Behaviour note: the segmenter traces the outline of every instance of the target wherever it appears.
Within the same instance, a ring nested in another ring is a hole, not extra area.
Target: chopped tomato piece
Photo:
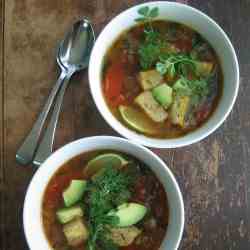
[[[82,175],[81,171],[75,171],[70,174],[66,174],[61,176],[56,177],[52,182],[49,187],[46,193],[46,198],[48,202],[51,201],[51,203],[55,203],[56,201],[60,201],[62,198],[62,194],[63,190],[67,188],[67,187],[70,183],[71,180],[76,179],[82,179]]]
[[[124,49],[122,52],[122,56],[121,59],[123,64],[128,64],[129,62],[128,56],[129,58],[128,50]]]
[[[179,39],[181,40],[177,40],[175,44],[175,46],[183,52],[190,52],[192,49],[192,40],[190,39]]]
[[[108,69],[106,74],[105,81],[105,91],[106,95],[108,98],[112,98],[116,97],[121,94],[124,77],[124,71],[122,63],[118,63],[114,64],[114,62]]]
[[[120,95],[116,97],[111,99],[110,102],[111,100],[111,105],[114,107],[116,107],[122,104],[126,104],[126,99],[121,93]]]
[[[133,244],[130,245],[125,247],[122,247],[122,250],[138,250],[138,248]]]
[[[108,69],[106,73],[105,80],[105,84],[104,88],[105,94],[108,99],[114,106],[118,106],[120,104],[124,101],[124,99],[121,94],[123,86],[123,83],[125,75],[124,71],[123,64],[118,62],[119,63],[113,63]]]
[[[210,112],[210,106],[208,105],[204,105],[196,114],[196,120],[198,124],[199,124],[206,120]]]
[[[146,182],[146,178],[143,176],[139,178],[135,185],[134,194],[134,195],[133,199],[138,202],[144,202],[146,198],[146,188],[145,184]]]
[[[135,27],[132,34],[136,39],[140,39],[144,33],[145,31],[144,32],[144,28],[142,25],[140,26]]]

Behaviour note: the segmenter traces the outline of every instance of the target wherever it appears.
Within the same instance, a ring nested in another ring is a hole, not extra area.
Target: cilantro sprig
[[[153,27],[152,23],[153,19],[159,15],[159,9],[155,7],[151,9],[146,5],[138,10],[139,17],[135,21],[139,22],[146,23],[144,30],[144,39],[139,46],[138,53],[140,65],[143,70],[147,70],[153,67],[162,75],[168,74],[171,78],[179,77],[179,83],[174,89],[177,95],[190,95],[196,104],[202,99],[200,98],[207,96],[210,92],[210,83],[208,79],[199,77],[199,74],[197,74],[197,58],[192,55],[192,54],[172,52],[168,52],[169,40],[165,37]],[[191,73],[199,78],[192,80],[191,81],[188,77],[190,72]],[[199,44],[198,38],[193,41],[194,45]],[[176,41],[176,34],[172,34],[172,35]],[[176,33],[175,27],[174,30],[168,30],[175,33]]]
[[[161,54],[162,49],[167,46],[166,45],[166,44],[162,39],[159,32],[152,30],[144,30],[145,36],[145,40],[141,44],[139,47],[138,52],[140,64],[143,69],[146,70],[154,66],[154,64],[158,61]]]
[[[145,7],[141,7],[138,11],[138,15],[139,13],[140,17],[135,19],[136,22],[150,22],[159,15],[159,8],[157,7],[155,7],[151,9],[147,6],[143,6]]]
[[[188,96],[192,97],[193,103],[194,105],[198,104],[200,100],[204,97],[209,95],[210,91],[210,87],[208,79],[198,79],[190,80],[182,76],[181,77],[178,81],[178,84],[175,84],[173,87],[174,90],[177,95],[182,96]]]
[[[160,33],[153,28],[152,23],[153,19],[155,19],[159,14],[159,8],[157,7],[149,8],[148,6],[144,6],[139,9],[138,10],[139,17],[134,20],[137,22],[142,23],[146,23],[144,30],[145,38],[144,40],[139,47],[138,52],[140,64],[143,69],[146,70],[153,66],[157,61],[158,60],[161,53],[161,50],[164,45],[163,39],[161,38]]]
[[[159,57],[159,62],[156,63],[156,69],[159,73],[163,75],[168,74],[173,78],[174,77],[178,74],[184,76],[186,76],[189,69],[190,70],[195,71],[196,69],[196,61],[194,60],[189,56],[185,54],[181,53],[178,54],[174,53],[167,53]]]
[[[101,242],[102,246],[104,250],[117,250],[117,247],[108,236],[109,231],[109,227],[117,225],[119,221],[118,217],[107,215],[110,210],[124,202],[127,202],[130,196],[129,188],[132,181],[131,177],[127,174],[117,170],[111,167],[107,167],[101,174],[95,177],[93,181],[89,184],[88,189],[88,206],[86,210],[89,213],[87,214],[89,223],[90,232],[90,236],[87,243],[87,250],[96,250],[98,242]]]

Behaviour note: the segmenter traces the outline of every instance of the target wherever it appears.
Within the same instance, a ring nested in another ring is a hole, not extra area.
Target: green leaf
[[[146,22],[147,20],[147,18],[143,17],[139,17],[141,18],[136,18],[135,21],[138,22]]]
[[[173,87],[174,91],[178,94],[176,95],[183,96],[190,96],[192,95],[192,91],[189,85],[188,84],[188,80],[186,78],[182,77],[181,76],[181,80],[180,78]]]
[[[104,249],[113,250],[118,250],[117,246],[110,240],[108,239],[109,227],[117,225],[119,218],[115,216],[108,216],[107,212],[114,208],[121,202],[127,202],[130,197],[129,187],[132,183],[132,177],[129,175],[118,170],[113,168],[112,166],[107,166],[109,167],[104,168],[103,172],[90,182],[88,189],[87,198],[86,211],[86,216],[89,223],[89,229],[90,233],[87,245],[88,250],[97,250],[97,242],[101,242],[102,245],[106,244]]]
[[[141,43],[138,50],[139,59],[141,67],[145,70],[149,69],[155,65],[159,59],[161,52],[163,48],[167,47],[166,43],[162,37],[159,32],[152,30],[144,30],[145,36],[144,42]]]
[[[210,92],[209,83],[205,79],[201,79],[189,80],[186,78],[182,76],[176,83],[173,87],[174,91],[179,95],[183,95],[190,96],[195,100],[193,100],[196,105],[199,101],[200,101],[202,97],[206,97]]]
[[[183,53],[177,53],[179,54],[173,53],[167,53],[160,56],[160,61],[166,68],[165,73],[168,74],[173,77],[177,75],[178,74],[184,76],[185,76],[190,72],[194,72],[194,74],[196,69],[195,65],[196,61],[191,58],[190,56]]]
[[[157,7],[155,7],[151,9],[149,13],[149,17],[152,18],[156,18],[159,14],[159,8]]]
[[[160,55],[161,51],[159,46],[151,43],[148,43],[141,45],[138,51],[140,62],[141,67],[145,70],[146,70],[154,66],[154,65],[157,61]]]
[[[169,68],[169,73],[171,78],[173,78],[174,77],[176,73],[175,68],[173,63]]]
[[[193,106],[197,106],[200,102],[200,98],[201,100],[200,96],[196,95],[193,95],[191,99],[191,102]]]
[[[143,16],[148,16],[149,11],[149,7],[147,6],[143,7],[141,7],[138,11],[139,14]]]

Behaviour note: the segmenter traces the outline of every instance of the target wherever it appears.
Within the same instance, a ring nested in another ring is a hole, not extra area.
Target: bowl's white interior
[[[201,12],[191,7],[181,4],[170,2],[149,2],[142,5],[153,6],[158,6],[160,11],[159,15],[159,19],[163,19],[176,22],[182,23],[192,28],[200,33],[212,46],[216,51],[221,63],[224,76],[224,81],[223,94],[219,104],[216,110],[208,121],[200,128],[180,138],[174,139],[154,139],[136,133],[128,129],[123,125],[112,115],[107,106],[103,97],[101,82],[101,76],[103,60],[107,50],[123,31],[135,25],[135,20],[138,16],[137,12],[141,5],[131,8],[114,18],[104,29],[98,37],[91,56],[89,70],[89,79],[92,95],[100,112],[108,123],[118,132],[122,135],[139,143],[148,146],[166,148],[178,147],[191,144],[200,140],[206,137],[222,124],[228,115],[232,108],[238,92],[239,78],[239,70],[237,58],[233,46],[225,33],[213,20]]]
[[[124,139],[114,137],[101,136],[82,139],[69,144],[54,153],[39,169],[34,176],[30,184],[26,195],[23,214],[24,228],[27,241],[31,250],[49,250],[50,248],[43,231],[41,213],[42,198],[46,187],[50,179],[59,167],[61,166],[70,159],[84,152],[101,149],[108,149],[120,151],[134,156],[148,165],[161,181],[166,191],[169,203],[170,218],[166,236],[161,248],[163,250],[176,250],[178,247],[182,236],[184,225],[184,209],[182,196],[180,192],[179,187],[173,175],[162,160],[146,148],[137,145]]]

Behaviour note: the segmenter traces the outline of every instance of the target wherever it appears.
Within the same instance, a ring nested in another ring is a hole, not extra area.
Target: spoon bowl
[[[88,19],[82,19],[74,23],[72,27],[66,35],[62,42],[60,43],[57,56],[57,61],[60,67],[67,71],[71,69],[74,71],[78,71],[87,67],[89,61],[91,50],[93,46],[95,39],[94,30]]]

